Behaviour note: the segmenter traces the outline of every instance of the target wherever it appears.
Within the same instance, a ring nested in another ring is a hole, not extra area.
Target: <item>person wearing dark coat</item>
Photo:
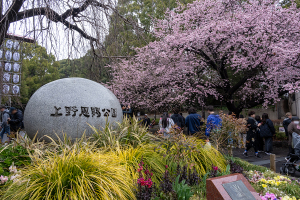
[[[260,135],[260,129],[258,126],[257,131],[257,141],[258,139],[257,143],[258,147],[258,152],[263,152],[264,150],[264,141],[262,137]],[[261,119],[259,115],[255,116],[255,119],[259,125],[261,123]]]
[[[286,112],[286,117],[283,122],[283,128],[284,126],[286,136],[289,137],[288,128],[289,125],[292,121],[292,115],[289,111],[287,114]]]
[[[149,119],[147,114],[145,114],[143,121],[144,125],[147,127],[151,126],[150,125],[150,119]]]
[[[260,136],[264,138],[265,140],[265,152],[268,156],[269,155],[271,154],[273,149],[272,147],[273,137],[275,134],[275,129],[273,123],[269,118],[267,113],[264,113],[262,116],[262,120],[260,124],[258,124],[258,127],[260,127]]]
[[[11,107],[10,110],[10,119],[8,119],[8,123],[10,124],[10,128],[12,132],[17,132],[23,128],[23,115],[22,111],[17,109],[13,107]]]
[[[182,113],[179,113],[183,119],[184,124],[185,126],[185,118],[184,118]]]
[[[179,113],[179,109],[175,108],[174,111],[174,113],[171,117],[171,118],[178,127],[183,128],[184,128],[184,122],[183,117],[179,114],[177,113]]]
[[[255,119],[255,112],[253,111],[249,111],[248,116],[249,116],[247,122],[247,127],[248,129],[246,139],[246,148],[243,154],[244,154],[244,156],[248,157],[248,151],[253,147],[255,152],[255,156],[258,158],[260,158],[260,156],[258,153],[258,146],[257,142],[258,142],[257,134],[257,130],[258,124],[256,120]]]
[[[123,117],[131,118],[133,114],[131,107],[128,105],[124,106],[126,105],[121,104],[122,111],[123,113]]]
[[[197,114],[197,113],[196,109],[192,107],[192,108],[189,109],[189,114],[186,118],[185,120],[185,124],[188,129],[188,135],[192,135],[200,131],[201,129],[202,124],[203,126],[203,122],[201,120],[201,115]]]

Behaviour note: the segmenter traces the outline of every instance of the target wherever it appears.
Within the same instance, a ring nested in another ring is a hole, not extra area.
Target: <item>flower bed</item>
[[[288,177],[279,175],[273,172],[268,170],[264,172],[255,171],[249,170],[251,171],[246,172],[246,176],[249,178],[249,182],[253,185],[256,190],[256,191],[260,193],[263,200],[288,199],[288,200],[293,199],[293,200],[300,199],[300,191],[299,184],[298,180],[292,180]]]
[[[174,128],[167,139],[149,134],[145,127],[139,125],[136,119],[131,120],[124,120],[115,131],[108,126],[101,130],[95,130],[95,135],[89,139],[84,137],[73,143],[65,137],[63,141],[54,142],[50,144],[36,143],[29,141],[17,141],[4,149],[5,155],[2,160],[9,159],[9,154],[15,154],[17,149],[22,150],[20,154],[24,161],[16,166],[10,160],[3,168],[0,178],[0,196],[4,199],[54,199],[59,196],[63,199],[131,199],[147,200],[206,199],[206,178],[227,175],[231,173],[243,173],[259,194],[263,200],[276,199],[300,199],[300,182],[272,172],[264,167],[252,165],[240,159],[222,156],[215,148],[196,138],[184,136],[179,129]],[[26,146],[27,152],[22,151]]]

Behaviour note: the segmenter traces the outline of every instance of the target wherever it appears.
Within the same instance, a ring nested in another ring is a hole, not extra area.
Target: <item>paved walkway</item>
[[[265,154],[266,153],[260,153],[261,157],[262,158],[258,158],[254,156],[254,152],[252,148],[248,153],[249,156],[248,157],[244,157],[242,153],[244,152],[244,149],[234,149],[233,151],[233,155],[234,157],[238,157],[242,159],[247,161],[252,164],[264,166],[270,168],[270,156]],[[280,173],[280,167],[286,162],[285,159],[288,153],[288,149],[286,148],[278,147],[274,147],[273,152],[276,156],[276,172]],[[300,177],[300,172],[296,172],[295,175],[295,177]]]

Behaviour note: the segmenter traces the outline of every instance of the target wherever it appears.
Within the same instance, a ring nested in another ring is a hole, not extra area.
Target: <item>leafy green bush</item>
[[[29,158],[27,149],[22,146],[18,146],[8,145],[10,146],[3,147],[1,148],[0,153],[0,170],[1,174],[0,175],[8,175],[9,173],[9,168],[14,162],[14,165],[19,167],[27,165],[29,165],[31,161],[30,156]]]
[[[158,119],[155,119],[155,125],[159,125],[160,118],[156,118]]]
[[[256,165],[254,165],[248,162],[236,157],[227,157],[227,160],[231,160],[235,163],[239,165],[246,171],[250,171],[250,170],[254,171],[254,170],[262,172],[265,172],[269,170],[268,168],[262,166]]]
[[[174,183],[173,184],[173,190],[176,192],[178,200],[186,200],[190,199],[193,195],[193,191],[192,193],[190,186],[188,186],[185,182],[185,180],[184,180],[180,182],[179,181],[180,176],[177,176],[177,177]]]
[[[279,141],[283,140],[286,140],[287,138],[285,134],[285,132],[276,132],[276,136],[275,134],[276,140],[281,140]]]

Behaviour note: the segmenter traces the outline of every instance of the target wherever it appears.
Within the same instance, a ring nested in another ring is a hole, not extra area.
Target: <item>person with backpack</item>
[[[222,124],[222,120],[219,115],[215,114],[214,112],[214,108],[213,106],[209,106],[208,105],[207,110],[209,114],[208,118],[207,119],[205,134],[208,138],[210,136],[211,132],[215,129],[221,128]]]
[[[179,114],[177,113],[179,113],[179,109],[177,108],[175,108],[174,111],[174,113],[171,117],[175,124],[182,129],[184,128],[184,122],[183,117]]]
[[[200,128],[202,124],[203,126],[203,122],[201,122],[201,115],[197,114],[197,112],[195,108],[191,107],[188,112],[190,114],[186,117],[185,122],[185,124],[188,129],[188,135],[192,135],[200,131]]]
[[[260,127],[260,137],[263,137],[265,140],[265,153],[268,155],[270,155],[272,151],[273,148],[272,147],[273,136],[275,135],[275,129],[273,123],[269,118],[267,113],[265,113],[262,115],[262,119],[261,123],[258,124],[258,127]]]
[[[2,130],[1,129],[0,136],[2,142],[3,139],[3,135],[5,134],[10,135],[10,127],[8,123],[9,117],[10,119],[9,111],[5,106],[1,106],[0,108],[2,115],[2,122],[1,126]]]
[[[10,124],[10,128],[12,132],[17,132],[24,128],[23,121],[23,115],[22,111],[13,107],[11,107],[9,112],[10,116],[10,119],[8,119],[8,123]]]
[[[159,125],[161,134],[162,132],[165,137],[169,137],[169,134],[167,134],[171,131],[170,130],[174,124],[174,121],[170,118],[169,117],[167,112],[163,113],[162,118],[160,118]]]
[[[247,122],[247,128],[248,128],[246,140],[246,148],[243,154],[246,157],[248,157],[248,151],[253,147],[255,152],[255,156],[258,158],[260,158],[260,156],[258,153],[258,146],[257,142],[258,142],[257,136],[257,132],[258,124],[256,120],[255,119],[255,112],[253,111],[249,111],[248,116],[249,116]]]

